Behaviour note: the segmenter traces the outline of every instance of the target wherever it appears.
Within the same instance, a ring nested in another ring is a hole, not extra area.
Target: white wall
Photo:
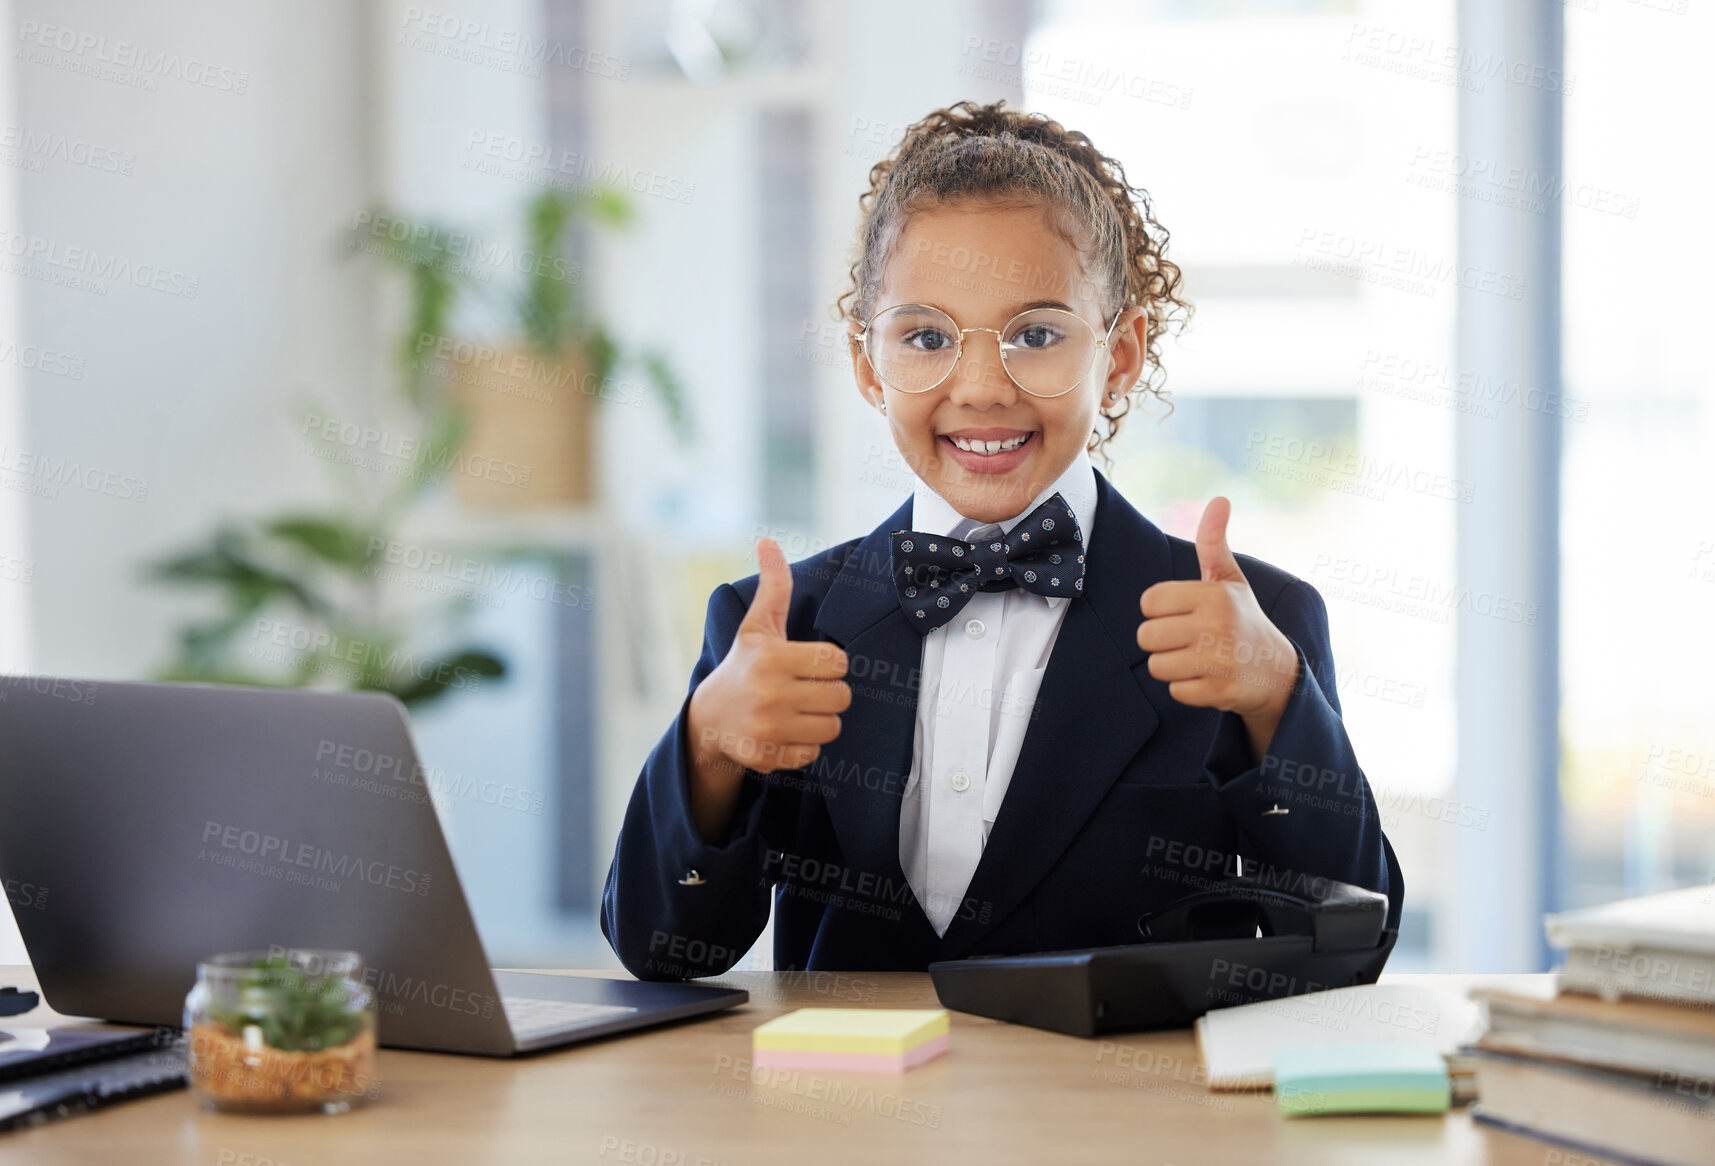
[[[16,39],[0,64],[0,123],[7,135],[0,165],[0,221],[13,271],[0,278],[0,446],[9,467],[26,455],[50,476],[24,476],[35,491],[0,488],[0,668],[117,678],[143,675],[163,661],[180,599],[139,583],[139,565],[200,536],[218,518],[319,489],[318,465],[294,452],[291,427],[295,394],[365,397],[370,356],[368,276],[336,255],[337,231],[369,190],[362,40],[344,6],[173,4],[139,6],[84,0],[4,0],[0,23]],[[0,962],[23,962],[25,953],[9,916],[0,928]],[[152,272],[138,285],[104,266],[111,260]],[[136,66],[138,50],[163,63],[158,72]],[[180,295],[146,286],[157,268],[169,287]],[[97,252],[92,273],[72,248]],[[22,252],[34,256],[25,274],[16,271]]]
[[[15,673],[27,669],[29,661],[29,598],[35,570],[28,540],[26,495],[14,488],[15,478],[0,474],[0,673]],[[34,351],[20,334],[17,279],[0,276],[0,465],[11,465],[14,454],[25,442],[26,425],[22,367],[29,359],[24,354]],[[16,168],[0,165],[0,232],[9,240],[20,231]],[[17,125],[17,60],[9,54],[0,60],[0,127]],[[9,27],[13,16],[11,0],[0,0],[0,27]]]
[[[22,231],[53,248],[85,247],[136,265],[157,265],[195,283],[194,298],[109,279],[104,293],[17,279],[25,335],[85,362],[82,380],[29,372],[29,451],[148,484],[142,502],[71,486],[31,500],[35,666],[46,672],[134,678],[161,664],[186,600],[138,583],[141,564],[201,538],[214,521],[324,490],[321,464],[296,450],[307,395],[354,401],[372,396],[371,270],[340,256],[340,233],[371,192],[364,35],[352,8],[284,3],[127,5],[103,0],[21,0],[15,13],[20,30],[59,28],[50,46],[98,37],[101,46],[63,52],[22,34],[18,42],[31,56],[17,62],[19,122],[32,130],[87,141],[133,159],[129,175],[53,160],[20,175]],[[124,41],[169,58],[215,66],[225,89],[103,62]],[[153,90],[89,74],[89,68],[153,84]]]
[[[27,507],[24,495],[13,488],[0,488],[0,673],[18,673],[29,667],[29,596],[35,570],[27,537]],[[20,365],[14,360],[0,361],[0,449],[5,457],[23,444],[25,429],[24,403]],[[0,276],[0,342],[17,354],[24,346],[19,330],[16,280]],[[17,62],[11,55],[0,57],[0,126],[17,124]],[[0,230],[9,239],[19,230],[16,174],[12,168],[0,168]],[[0,965],[26,962],[24,948],[9,908],[0,919]],[[11,27],[13,16],[11,0],[0,0],[0,27]]]

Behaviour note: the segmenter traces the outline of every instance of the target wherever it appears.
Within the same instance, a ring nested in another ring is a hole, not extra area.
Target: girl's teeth
[[[1027,440],[1029,435],[1025,434],[1018,437],[1004,440],[975,441],[957,437],[950,438],[954,444],[965,451],[988,455],[1011,451],[1019,447]]]

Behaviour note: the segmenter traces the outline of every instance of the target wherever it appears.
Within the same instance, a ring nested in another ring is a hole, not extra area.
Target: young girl
[[[749,949],[773,911],[776,968],[922,970],[933,960],[1142,942],[1138,918],[1240,873],[1306,896],[1333,879],[1386,892],[1396,927],[1403,883],[1340,716],[1324,604],[1307,582],[1227,548],[1228,500],[1210,502],[1193,543],[1163,534],[1091,466],[1138,392],[1157,391],[1159,337],[1187,311],[1147,196],[1083,136],[1041,116],[967,102],[928,115],[870,175],[845,310],[858,392],[883,418],[917,481],[913,496],[874,531],[789,567],[771,539],[758,542],[759,574],[714,591],[687,701],[646,764],[630,802],[604,892],[603,930],[628,970],[645,979],[721,974]]]

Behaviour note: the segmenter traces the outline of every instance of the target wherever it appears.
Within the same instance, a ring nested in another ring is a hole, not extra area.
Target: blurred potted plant
[[[454,231],[423,231],[382,251],[409,283],[405,328],[393,355],[411,432],[408,450],[380,475],[348,458],[338,439],[305,424],[310,450],[346,481],[346,504],[222,524],[205,543],[152,564],[154,581],[215,590],[224,602],[218,615],[180,628],[176,657],[160,673],[164,680],[296,685],[326,682],[391,694],[414,706],[506,673],[506,664],[487,647],[455,642],[472,597],[468,592],[409,605],[389,604],[402,574],[392,566],[403,526],[430,488],[451,476],[466,501],[564,505],[592,497],[593,431],[589,412],[623,358],[611,333],[587,312],[563,266],[538,263],[512,299],[524,345],[508,348],[508,363],[474,357],[495,347],[451,339],[452,313],[471,281],[441,242]],[[559,255],[578,213],[615,225],[627,220],[626,205],[618,194],[568,195],[546,192],[530,204],[530,245],[535,255]],[[660,353],[642,352],[630,359],[659,390],[678,436],[686,434],[683,395]],[[521,399],[519,379],[528,387],[548,357],[569,372],[557,390]],[[545,554],[526,546],[473,553],[490,561]],[[457,645],[431,656],[413,653],[409,646],[434,637]],[[481,381],[485,363],[508,392]],[[543,408],[513,411],[520,399]],[[462,366],[474,376],[448,376]]]
[[[411,338],[423,331],[441,333],[458,297],[457,277],[442,255],[418,246],[400,251],[409,285],[408,324],[396,354],[401,400],[413,429],[410,457],[380,476],[337,455],[351,452],[306,423],[306,451],[343,479],[345,504],[222,523],[203,543],[148,565],[147,574],[155,582],[218,592],[222,607],[215,616],[190,622],[178,631],[176,655],[157,675],[166,680],[292,686],[318,683],[391,693],[412,706],[505,674],[505,662],[485,647],[467,643],[433,655],[413,652],[410,645],[432,637],[453,638],[465,603],[460,599],[404,612],[387,602],[386,553],[397,545],[400,526],[462,441],[463,422],[455,406],[420,374]]]
[[[505,662],[483,645],[456,642],[472,596],[458,593],[442,602],[396,603],[398,572],[390,566],[403,526],[429,489],[451,476],[465,500],[516,505],[578,503],[592,496],[594,447],[591,411],[621,363],[635,364],[660,393],[676,435],[688,435],[682,392],[663,356],[646,350],[626,359],[609,331],[589,313],[562,265],[537,263],[511,301],[523,344],[496,347],[453,339],[449,322],[470,280],[439,241],[456,233],[430,230],[391,242],[383,254],[406,278],[409,290],[405,325],[394,354],[401,402],[409,417],[410,448],[381,476],[351,462],[335,437],[305,426],[311,452],[346,480],[345,504],[223,524],[203,543],[150,565],[155,582],[218,591],[222,601],[220,613],[181,628],[175,656],[160,674],[162,679],[293,686],[320,682],[391,693],[412,706],[505,674]],[[542,194],[529,205],[529,245],[536,256],[560,256],[570,227],[581,214],[614,226],[629,219],[623,197],[609,191],[587,195]],[[556,391],[521,399],[519,388],[549,359],[566,370]],[[488,360],[505,393],[484,386],[481,351],[509,351],[509,361]],[[509,464],[525,471],[525,488],[475,468]],[[409,646],[435,637],[456,645],[433,655],[415,654]],[[486,560],[541,556],[542,549],[521,545]],[[518,398],[545,410],[509,413]],[[537,468],[554,476],[534,479]]]
[[[461,448],[468,462],[486,471],[458,476],[459,495],[471,505],[502,508],[587,505],[595,499],[599,477],[596,413],[602,401],[640,405],[645,384],[619,375],[632,369],[657,391],[676,437],[683,442],[690,433],[681,386],[659,351],[625,352],[604,323],[589,310],[576,270],[562,261],[569,235],[580,219],[608,228],[622,228],[631,220],[631,206],[617,191],[605,189],[570,195],[547,190],[527,206],[525,254],[532,263],[510,300],[511,333],[488,343],[420,334],[416,345],[428,358],[424,371],[448,378],[465,425]]]
[[[204,960],[198,967],[198,978],[185,1002],[184,1025],[188,1037],[187,1062],[191,1084],[213,1108],[237,1112],[342,1112],[358,1102],[377,1096],[375,999],[364,978],[361,957],[353,952],[278,949],[268,952],[227,953]]]

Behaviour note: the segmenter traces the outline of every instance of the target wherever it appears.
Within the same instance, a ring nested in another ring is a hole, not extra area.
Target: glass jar
[[[185,1024],[191,1085],[216,1109],[244,1112],[343,1112],[359,1101],[377,1096],[375,1000],[364,979],[362,958],[355,952],[275,948],[216,955],[199,964],[197,982],[185,1000]]]

